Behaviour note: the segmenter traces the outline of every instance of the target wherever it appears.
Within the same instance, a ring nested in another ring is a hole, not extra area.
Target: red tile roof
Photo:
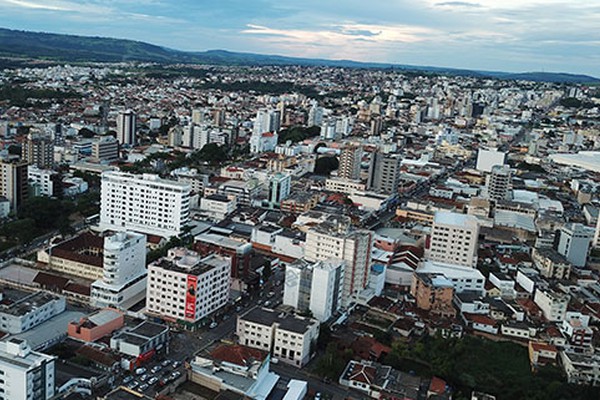
[[[261,350],[239,345],[229,345],[225,344],[219,346],[211,352],[211,356],[214,361],[225,362],[241,366],[250,366],[254,360],[261,362],[267,357],[267,353]]]

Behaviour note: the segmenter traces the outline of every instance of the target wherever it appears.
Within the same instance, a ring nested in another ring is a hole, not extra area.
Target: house
[[[339,384],[343,386],[363,392],[373,398],[377,399],[392,398],[409,400],[418,399],[422,379],[396,370],[388,366],[373,362],[352,360],[348,364],[339,379]]]
[[[550,364],[555,365],[557,361],[558,353],[557,347],[551,344],[543,342],[535,341],[529,341],[528,345],[528,349],[530,364],[533,371],[537,370],[539,367]]]

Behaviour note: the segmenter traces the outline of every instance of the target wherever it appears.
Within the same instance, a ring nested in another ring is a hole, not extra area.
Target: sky
[[[103,36],[138,40],[180,50],[200,51],[214,49],[315,58],[337,59],[514,72],[540,71],[582,73],[600,77],[600,0],[272,0],[0,0],[1,27],[15,29],[94,36]]]

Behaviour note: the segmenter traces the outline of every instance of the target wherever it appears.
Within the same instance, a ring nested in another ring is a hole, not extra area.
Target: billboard
[[[185,319],[191,320],[195,320],[196,307],[197,285],[197,276],[189,275],[187,277],[187,285],[185,305]]]

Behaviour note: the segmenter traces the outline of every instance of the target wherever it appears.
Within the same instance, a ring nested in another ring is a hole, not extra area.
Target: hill
[[[488,77],[509,80],[525,80],[567,83],[596,83],[600,80],[592,76],[563,73],[535,72],[513,73],[482,71],[426,66],[420,66],[386,63],[359,62],[350,60],[334,60],[303,58],[234,52],[223,50],[212,50],[201,52],[187,52],[167,48],[143,42],[123,39],[69,35],[15,30],[0,28],[0,57],[23,58],[52,61],[81,62],[115,62],[132,61],[166,63],[192,63],[226,65],[289,65],[324,66],[354,68],[378,68],[461,76]]]

